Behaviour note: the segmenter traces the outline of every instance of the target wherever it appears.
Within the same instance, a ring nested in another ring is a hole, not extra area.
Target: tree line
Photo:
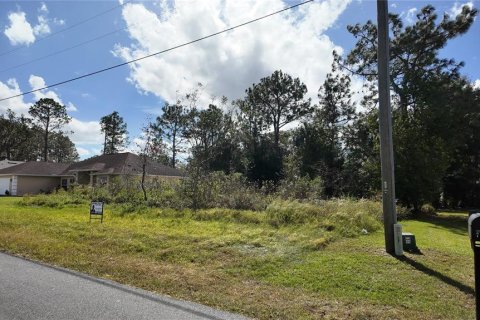
[[[65,132],[60,129],[71,120],[66,111],[66,107],[49,98],[42,98],[29,108],[30,119],[22,115],[18,115],[10,109],[4,114],[0,115],[0,158],[4,158],[12,160],[33,161],[74,162],[80,158],[74,144]]]
[[[371,197],[380,194],[380,174],[377,83],[377,29],[373,22],[369,21],[364,24],[349,25],[348,30],[358,42],[344,58],[335,53],[332,69],[319,89],[317,102],[306,98],[307,87],[301,80],[278,70],[246,89],[244,97],[228,104],[225,98],[217,104],[212,103],[205,109],[198,108],[198,89],[172,104],[165,104],[160,115],[149,127],[148,133],[155,155],[175,167],[186,145],[190,147],[189,163],[206,171],[240,172],[260,186],[267,182],[278,183],[281,179],[322,178],[326,197],[352,196],[357,197]],[[420,11],[415,22],[405,26],[397,14],[390,14],[391,47],[390,51],[393,130],[397,197],[400,203],[416,210],[424,203],[451,206],[480,206],[480,93],[461,72],[464,63],[440,56],[440,51],[448,42],[468,32],[478,12],[465,5],[459,15],[438,17],[434,7],[429,5]],[[366,93],[358,106],[352,101],[351,75],[363,79]],[[289,123],[294,129],[284,129]]]
[[[177,101],[164,104],[161,115],[146,125],[143,131],[142,153],[172,167],[182,166],[192,175],[222,170],[225,174],[240,173],[259,187],[278,185],[281,181],[322,180],[324,197],[372,197],[381,195],[380,173],[377,84],[377,27],[372,21],[347,27],[356,41],[354,48],[343,57],[335,53],[331,71],[318,89],[317,99],[307,99],[307,87],[301,80],[279,70],[251,85],[240,100],[229,101],[225,98],[214,101],[205,107],[200,105],[201,84],[191,92],[181,95]],[[449,206],[480,206],[480,93],[461,72],[464,63],[440,56],[440,50],[452,40],[468,32],[478,12],[465,5],[459,15],[438,17],[434,7],[429,5],[421,9],[414,24],[404,25],[398,14],[390,14],[391,47],[390,52],[393,130],[397,197],[400,203],[416,210],[424,203]],[[103,153],[116,153],[128,144],[126,124],[116,111],[100,119],[104,140]],[[49,144],[62,134],[55,125],[40,121],[40,117],[31,113],[37,124],[33,125],[28,119],[10,113],[1,120],[13,123],[43,132],[44,154],[51,152]],[[360,102],[354,103],[351,82],[352,76],[362,79],[366,93]],[[19,142],[7,147],[7,140],[2,138],[1,154],[21,159],[22,153]],[[24,141],[20,133],[16,141]],[[69,119],[60,116],[64,124]]]

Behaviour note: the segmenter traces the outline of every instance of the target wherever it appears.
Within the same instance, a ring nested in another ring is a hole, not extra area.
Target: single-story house
[[[31,161],[6,168],[0,170],[0,195],[14,195],[33,194],[51,191],[60,185],[63,172],[68,168],[69,164],[60,163],[38,162]]]
[[[57,188],[62,187],[66,188],[74,184],[90,185],[107,184],[112,177],[121,176],[142,175],[143,162],[143,158],[137,155],[128,152],[126,153],[111,154],[96,156],[79,162],[68,164],[62,163],[40,162],[26,162],[0,170],[0,195],[15,195],[20,196],[26,194],[36,194],[44,192],[49,192]],[[178,178],[183,176],[182,172],[177,169],[166,166],[155,162],[148,159],[146,163],[146,173],[148,177]]]

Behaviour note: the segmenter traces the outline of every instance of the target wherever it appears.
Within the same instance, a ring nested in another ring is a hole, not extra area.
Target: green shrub
[[[21,204],[27,206],[42,206],[56,208],[61,208],[67,205],[75,205],[87,203],[83,198],[75,195],[72,195],[68,192],[61,189],[50,194],[41,194],[33,196],[29,195],[25,195],[22,199]]]
[[[428,204],[423,204],[420,209],[420,211],[422,214],[429,215],[435,215],[436,213],[436,211],[432,204],[426,203]]]
[[[323,190],[324,192],[323,182],[320,177],[318,177],[311,179],[305,176],[303,177],[282,180],[277,190],[277,195],[284,199],[291,199],[304,200],[317,201],[323,198],[324,195]]]
[[[226,175],[222,173],[218,173],[214,178],[218,179],[219,187],[219,194],[215,199],[213,204],[215,207],[219,207],[242,210],[252,210],[257,211],[264,210],[267,206],[268,199],[260,190],[249,184],[245,177],[239,174]]]
[[[412,212],[408,208],[400,206],[397,206],[396,209],[397,214],[397,218],[400,220],[406,219],[411,216]]]
[[[118,212],[119,216],[123,216],[127,214],[143,214],[147,213],[149,208],[143,203],[141,202],[126,202],[116,206],[113,212]]]
[[[183,200],[183,206],[194,209],[209,208],[221,208],[245,210],[261,210],[265,209],[269,201],[267,196],[248,183],[245,177],[240,174],[235,174],[227,175],[222,172],[213,172],[209,173],[192,175],[183,179],[181,184],[179,184],[176,190]]]

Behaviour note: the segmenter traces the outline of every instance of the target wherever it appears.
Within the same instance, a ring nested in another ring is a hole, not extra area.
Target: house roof
[[[19,164],[24,163],[24,161],[14,161],[6,159],[0,161],[0,169],[2,169],[13,166]]]
[[[11,166],[0,170],[0,175],[8,174],[21,175],[51,176],[59,176],[63,174],[66,169],[71,165],[69,164],[61,163],[41,162],[37,162],[31,161]]]
[[[70,165],[66,172],[71,173],[79,171],[95,171],[96,174],[141,174],[142,172],[143,158],[135,154],[126,152],[128,153],[107,154],[90,158]],[[182,172],[177,169],[157,163],[149,159],[147,159],[146,171],[148,175],[177,176],[183,176]]]
[[[59,176],[72,175],[76,172],[81,171],[92,171],[97,174],[142,174],[143,159],[139,156],[131,153],[119,153],[96,156],[82,161],[70,164],[61,163],[39,162],[28,162],[20,164],[0,170],[0,175],[4,174],[21,175],[52,176],[53,175]],[[147,159],[146,171],[147,175],[170,176],[184,176],[180,170],[163,165]]]

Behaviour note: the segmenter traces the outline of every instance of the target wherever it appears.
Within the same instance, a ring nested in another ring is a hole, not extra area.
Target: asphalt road
[[[123,285],[110,281],[94,278],[87,275],[60,268],[54,267],[12,256],[0,252],[0,320],[61,319],[113,319],[169,319],[247,319],[241,316],[228,313],[197,304],[173,299]]]

